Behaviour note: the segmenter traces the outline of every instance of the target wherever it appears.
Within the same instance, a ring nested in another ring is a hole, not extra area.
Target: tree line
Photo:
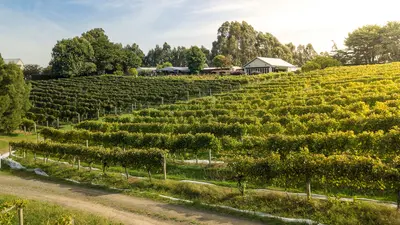
[[[280,58],[300,67],[305,66],[305,71],[325,68],[330,66],[371,64],[391,62],[400,60],[400,22],[395,21],[389,22],[384,26],[372,25],[366,25],[351,32],[345,40],[345,49],[339,49],[335,43],[331,52],[317,53],[312,44],[300,45],[296,47],[293,43],[283,44],[271,33],[257,31],[247,22],[227,21],[220,26],[217,32],[217,36],[210,50],[203,46],[193,46],[189,48],[182,46],[173,47],[166,42],[161,46],[157,45],[146,54],[141,50],[139,45],[135,43],[124,46],[119,43],[112,43],[103,29],[98,28],[85,32],[81,36],[58,41],[52,51],[52,58],[47,68],[42,68],[37,65],[27,65],[25,71],[25,77],[29,79],[31,75],[42,74],[46,75],[52,74],[58,77],[65,77],[107,74],[127,74],[136,75],[137,73],[130,68],[153,67],[162,68],[172,66],[183,67],[188,66],[193,74],[197,73],[205,67],[210,66],[221,67],[242,66],[258,56]],[[306,64],[309,60],[313,63]]]

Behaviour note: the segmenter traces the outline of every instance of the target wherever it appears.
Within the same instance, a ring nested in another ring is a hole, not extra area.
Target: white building
[[[4,62],[7,64],[13,63],[19,66],[21,70],[24,70],[24,64],[21,59],[4,59]]]
[[[281,59],[277,58],[273,58],[257,57],[248,63],[243,67],[245,71],[246,75],[247,74],[266,73],[282,71],[290,72],[297,71],[299,68]]]

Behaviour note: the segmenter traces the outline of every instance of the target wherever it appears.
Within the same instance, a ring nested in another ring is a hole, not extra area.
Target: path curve
[[[1,174],[0,172],[0,193],[18,196],[27,199],[44,201],[74,209],[80,210],[99,215],[124,224],[133,225],[156,225],[179,224],[199,224],[212,225],[216,224],[231,225],[247,224],[252,225],[259,225],[264,223],[248,220],[227,215],[223,215],[176,205],[158,202],[141,198],[128,196],[121,194],[111,193],[106,191],[88,188],[75,185],[63,184],[58,184],[54,182],[38,180],[33,178],[26,178]]]

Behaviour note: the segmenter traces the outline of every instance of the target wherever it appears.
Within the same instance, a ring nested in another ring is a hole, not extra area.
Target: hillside
[[[39,165],[49,174],[66,179],[72,177],[81,181],[100,183],[115,188],[127,188],[131,190],[146,190],[150,188],[152,192],[169,194],[175,197],[213,204],[223,204],[241,209],[258,210],[265,213],[302,218],[306,217],[325,224],[343,224],[343,220],[355,222],[350,224],[396,224],[399,220],[390,208],[382,208],[390,219],[386,221],[369,207],[379,207],[370,205],[363,209],[372,215],[367,220],[359,214],[360,206],[356,203],[348,204],[336,199],[334,204],[323,206],[314,200],[312,205],[307,201],[277,197],[265,202],[264,187],[304,192],[310,202],[312,197],[311,191],[321,194],[358,198],[357,196],[395,201],[400,183],[398,148],[400,139],[399,118],[400,63],[381,65],[333,68],[300,74],[287,73],[271,74],[239,79],[252,81],[235,89],[210,96],[161,105],[155,108],[138,109],[126,115],[105,117],[98,121],[85,121],[77,125],[75,130],[67,131],[45,128],[40,133],[48,141],[39,143],[12,143],[13,148],[21,155],[28,157],[23,162],[31,167],[37,166],[36,154],[44,156],[45,161]],[[48,165],[46,157],[75,163],[78,158],[89,168],[88,172],[81,172],[80,161],[76,173],[55,163]],[[200,184],[184,188],[180,180],[202,181],[231,188],[217,186],[208,188]],[[143,181],[122,180],[121,171],[127,176],[148,176],[150,184]],[[112,173],[113,177],[98,177],[99,172],[93,172],[92,167],[101,169],[103,174]],[[300,209],[283,210],[294,201]],[[319,207],[326,207],[327,214],[321,216]],[[198,159],[209,160],[209,165],[197,163]],[[247,187],[254,190],[247,193]],[[158,179],[168,179],[165,183]],[[65,169],[69,173],[61,174]],[[236,186],[238,191],[231,191]]]
[[[114,114],[127,113],[133,110],[147,108],[169,103],[173,103],[180,100],[186,100],[189,98],[205,96],[236,89],[243,85],[248,84],[251,80],[258,79],[264,79],[263,76],[252,77],[236,76],[219,77],[217,76],[185,76],[175,77],[171,76],[163,77],[141,77],[137,78],[122,76],[94,76],[90,77],[83,77],[64,79],[57,79],[31,82],[33,87],[30,98],[33,105],[31,112],[28,117],[37,122],[44,124],[48,121],[51,123],[58,118],[63,121],[69,121],[74,120],[76,123],[78,119],[82,120],[90,118],[97,118],[98,114],[102,116],[110,114]]]

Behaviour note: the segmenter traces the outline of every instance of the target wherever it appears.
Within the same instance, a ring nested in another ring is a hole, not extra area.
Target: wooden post
[[[209,95],[212,96],[212,89],[210,87],[209,91]]]
[[[397,193],[397,211],[400,212],[400,190],[398,190]]]
[[[47,119],[46,123],[46,127],[49,127],[49,121]]]
[[[129,180],[129,175],[128,170],[126,166],[126,164],[124,167],[125,173],[127,180]],[[125,153],[126,150],[124,146],[123,150]]]
[[[164,97],[161,97],[161,105],[164,105]]]
[[[167,165],[166,157],[167,157],[165,153],[163,156],[163,166],[164,180],[167,180],[167,166],[166,163]]]
[[[98,108],[97,113],[97,120],[101,119],[100,118],[100,110]]]
[[[11,157],[12,150],[12,146],[10,144],[9,146],[9,157]]]
[[[209,163],[211,166],[212,162],[212,151],[213,150],[209,149]]]
[[[22,127],[24,128],[24,133],[26,136],[26,130],[27,132],[26,126]]]
[[[191,100],[190,99],[190,94],[188,90],[187,92],[187,101]]]
[[[34,125],[34,132],[37,133],[37,126],[35,122]]]
[[[23,212],[23,208],[22,207],[18,209],[18,213],[19,225],[23,225],[24,223]]]
[[[26,150],[23,150],[23,158],[26,158]]]
[[[307,199],[310,200],[311,200],[312,197],[311,192],[311,178],[309,177],[307,177],[306,182],[306,189]]]
[[[115,115],[119,114],[117,112],[117,107],[115,105],[114,110]]]
[[[133,114],[134,108],[134,104],[131,104],[131,111]]]
[[[135,111],[137,108],[137,103],[135,101],[134,106]]]
[[[78,172],[80,169],[80,158],[78,156],[78,163],[77,168],[78,166]]]

